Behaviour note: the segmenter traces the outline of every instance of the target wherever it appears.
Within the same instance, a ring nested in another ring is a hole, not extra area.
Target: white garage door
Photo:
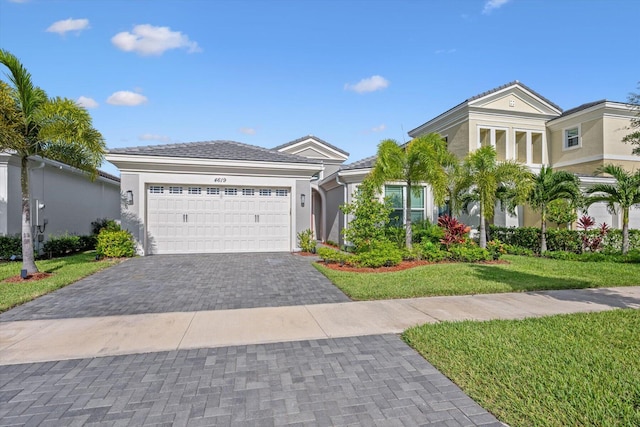
[[[257,188],[165,185],[150,185],[147,190],[147,251],[154,254],[290,251],[290,194],[288,189],[280,188]]]

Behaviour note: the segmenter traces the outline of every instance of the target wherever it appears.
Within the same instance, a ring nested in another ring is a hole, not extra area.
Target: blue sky
[[[270,148],[311,133],[351,153],[350,162],[373,154],[381,139],[407,140],[406,132],[472,96],[517,79],[565,109],[599,99],[625,101],[640,81],[637,22],[640,2],[633,0],[474,0],[434,1],[268,0],[256,1],[154,0],[0,0],[0,46],[17,55],[33,76],[34,82],[52,95],[78,100],[90,109],[96,127],[104,136],[109,148],[165,143],[228,139]],[[117,174],[115,166],[105,163],[103,170]]]

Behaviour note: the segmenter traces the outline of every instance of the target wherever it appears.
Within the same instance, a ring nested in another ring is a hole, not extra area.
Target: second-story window
[[[580,139],[579,133],[579,129],[580,128],[576,127],[574,128],[566,129],[565,132],[565,148],[569,148],[578,147],[580,144],[579,137]]]

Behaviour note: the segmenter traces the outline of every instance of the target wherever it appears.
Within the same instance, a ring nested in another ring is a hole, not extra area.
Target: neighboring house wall
[[[119,182],[112,179],[100,176],[91,182],[88,174],[58,162],[34,160],[30,162],[31,223],[34,228],[34,235],[43,234],[46,241],[51,235],[70,234],[85,235],[91,233],[91,223],[99,218],[120,219],[120,201]],[[17,157],[2,155],[0,159],[0,233],[7,235],[20,235],[22,226],[20,172],[20,167]],[[39,204],[45,205],[40,209]],[[38,232],[37,225],[42,232]]]

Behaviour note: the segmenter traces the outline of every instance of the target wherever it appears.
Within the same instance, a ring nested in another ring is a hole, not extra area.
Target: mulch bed
[[[356,267],[345,264],[341,266],[340,264],[336,263],[325,264],[322,260],[317,262],[332,270],[359,273],[382,273],[400,271],[409,269],[421,266],[446,263],[452,263],[455,261],[442,261],[437,263],[421,260],[415,260],[413,261],[403,261],[399,264],[395,266],[374,268],[366,267]],[[490,265],[497,264],[510,264],[510,262],[505,260],[496,260],[492,261],[480,261],[475,264],[486,264]]]
[[[24,279],[19,275],[10,277],[4,280],[4,282],[13,283],[18,283],[31,282],[41,280],[51,276],[53,275],[50,273],[45,273],[39,272],[34,274],[28,275],[26,279]]]

